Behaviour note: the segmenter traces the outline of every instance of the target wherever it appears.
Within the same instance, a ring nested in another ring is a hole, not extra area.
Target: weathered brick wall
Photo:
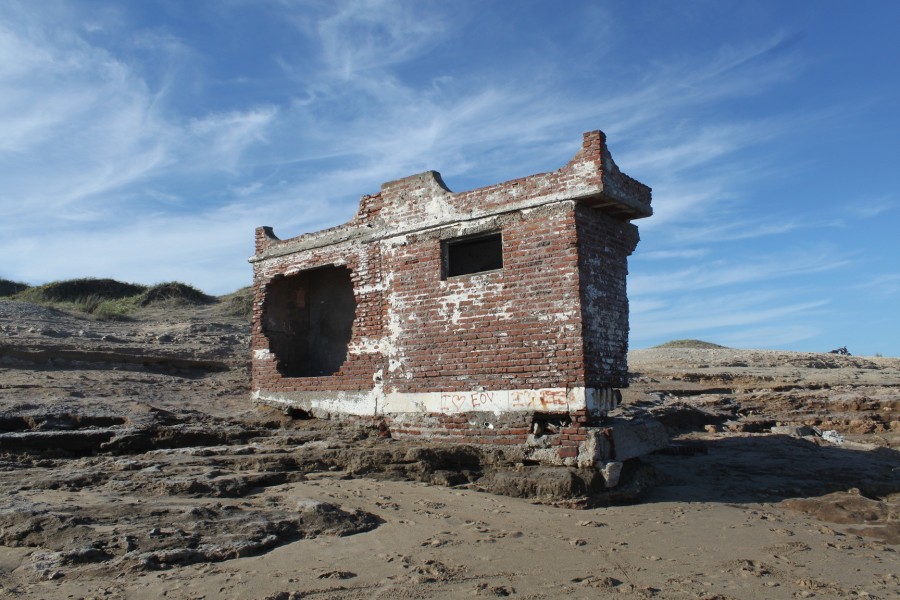
[[[357,245],[346,242],[300,254],[293,254],[254,264],[254,311],[252,333],[252,380],[254,389],[263,389],[273,392],[340,391],[368,390],[373,387],[373,375],[382,369],[384,357],[370,341],[382,339],[383,333],[383,304],[382,299],[380,246],[376,244]],[[276,356],[269,352],[270,344],[264,330],[267,313],[266,290],[273,278],[293,275],[305,270],[330,265],[340,265],[349,268],[357,305],[352,337],[346,361],[335,375],[323,377],[285,377],[278,371]]]
[[[394,351],[385,378],[385,390],[398,392],[457,391],[483,389],[555,388],[583,385],[580,314],[578,291],[576,234],[572,201],[546,206],[529,214],[515,213],[474,223],[475,230],[500,231],[503,237],[503,269],[441,280],[441,241],[472,232],[473,227],[449,227],[385,242],[383,269],[391,274],[385,293],[387,315],[393,337]]]
[[[561,414],[567,418],[553,432],[552,445],[564,448],[577,446],[599,413],[587,410],[588,398],[626,384],[628,309],[625,285],[627,258],[637,241],[636,229],[627,220],[649,215],[650,189],[621,173],[611,159],[602,132],[588,132],[577,155],[561,169],[461,193],[451,193],[434,171],[383,184],[379,193],[362,197],[357,215],[347,224],[281,241],[268,227],[257,229],[254,263],[253,389],[258,398],[275,404],[313,406],[319,411],[384,417],[397,435],[465,436],[493,443],[520,443],[530,435],[536,415]],[[274,279],[329,265],[348,268],[357,305],[346,360],[336,373],[318,377],[285,377],[266,337],[267,291]],[[488,232],[502,233],[503,269],[447,278],[442,270],[442,244],[451,239]]]
[[[373,386],[373,376],[380,371],[385,390],[397,392],[449,391],[482,389],[561,388],[584,385],[577,262],[578,256],[573,201],[538,208],[527,216],[517,212],[475,223],[474,230],[501,231],[503,238],[504,267],[500,270],[442,280],[441,241],[474,231],[473,226],[445,228],[358,245],[347,242],[299,254],[292,254],[255,264],[254,386],[278,392],[329,390],[370,390]],[[266,288],[275,276],[286,276],[324,265],[344,265],[350,269],[357,306],[348,360],[334,376],[285,378],[279,373],[263,329],[266,315]]]
[[[637,227],[590,207],[578,205],[575,214],[578,241],[581,318],[584,347],[585,384],[590,387],[627,387],[628,315],[628,301],[626,289],[627,258],[633,251],[638,241]]]

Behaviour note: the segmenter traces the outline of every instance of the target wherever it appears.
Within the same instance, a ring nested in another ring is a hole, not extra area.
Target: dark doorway
[[[270,350],[277,356],[279,372],[288,377],[314,377],[331,375],[337,372],[346,359],[356,308],[349,268],[343,267],[324,267],[273,280],[267,287],[263,321],[264,332],[270,343]]]

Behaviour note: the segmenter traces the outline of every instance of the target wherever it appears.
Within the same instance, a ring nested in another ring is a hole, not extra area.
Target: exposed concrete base
[[[317,416],[326,417],[332,413],[362,416],[388,416],[406,413],[417,414],[427,413],[460,414],[474,412],[484,412],[493,414],[542,412],[557,413],[570,413],[580,410],[587,410],[593,417],[602,417],[621,403],[621,392],[614,388],[588,388],[584,387],[556,388],[419,392],[413,393],[387,392],[375,386],[372,390],[323,392],[319,391],[299,391],[275,392],[258,389],[251,394],[254,401],[272,406],[296,408]]]
[[[670,440],[665,428],[659,421],[647,419],[637,421],[625,419],[612,419],[602,428],[591,428],[586,441],[579,447],[579,466],[587,466],[583,463],[594,463],[611,460],[623,461],[644,455],[668,446]]]
[[[525,459],[547,464],[606,469],[604,476],[609,481],[618,478],[616,467],[607,467],[613,463],[619,463],[648,454],[668,446],[670,442],[669,437],[664,427],[660,422],[648,419],[637,421],[625,419],[611,419],[602,427],[586,427],[586,439],[577,446],[577,454],[573,456],[562,456],[554,435],[530,436],[524,449]]]
[[[396,439],[418,439],[438,443],[500,448],[509,460],[526,464],[594,470],[604,480],[606,489],[616,487],[624,462],[669,446],[669,438],[663,425],[656,420],[597,417],[614,406],[620,395],[617,390],[594,390],[581,388],[565,390],[519,390],[444,394],[438,393],[417,395],[427,410],[378,411],[373,404],[364,414],[358,412],[364,403],[353,403],[352,393],[337,393],[326,399],[316,392],[298,392],[274,395],[256,394],[255,401],[286,410],[302,410],[317,418],[358,419],[377,422]],[[558,411],[530,410],[523,406],[507,411],[496,410],[496,399],[516,396],[537,398],[559,397]],[[490,397],[484,410],[474,411],[447,410],[447,397],[465,397],[467,401],[478,395]],[[573,414],[566,412],[574,407],[580,412]],[[346,410],[352,402],[356,411]],[[406,403],[406,409],[415,405]]]

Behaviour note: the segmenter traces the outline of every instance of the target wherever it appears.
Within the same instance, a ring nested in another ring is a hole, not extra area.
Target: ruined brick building
[[[254,264],[254,298],[252,386],[255,401],[324,415],[356,415],[383,419],[395,437],[410,435],[484,443],[533,445],[546,424],[555,437],[542,446],[545,460],[569,462],[586,453],[585,464],[603,457],[584,445],[627,384],[628,301],[626,294],[627,259],[638,241],[637,228],[629,221],[651,215],[651,189],[620,172],[609,154],[602,131],[585,132],[581,149],[562,169],[460,193],[452,193],[434,170],[383,184],[379,193],[362,197],[357,215],[345,225],[280,241],[269,226],[257,228]]]

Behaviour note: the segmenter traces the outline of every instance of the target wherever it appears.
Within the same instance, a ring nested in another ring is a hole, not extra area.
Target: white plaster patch
[[[359,296],[366,294],[379,292],[383,292],[385,288],[384,284],[378,283],[380,284],[372,284],[358,287],[354,290],[356,295]]]
[[[503,284],[498,282],[489,282],[486,275],[473,275],[468,280],[464,288],[454,292],[447,292],[440,301],[441,305],[438,310],[439,314],[445,322],[449,321],[453,325],[457,325],[461,319],[465,318],[466,312],[465,306],[469,304],[479,307],[483,306],[485,297],[495,296],[502,292],[504,288]],[[440,283],[445,291],[449,288],[460,286],[458,281],[449,282],[445,281]],[[509,301],[506,306],[512,306]]]
[[[255,360],[269,360],[274,358],[274,356],[269,349],[258,349],[253,351],[253,356]]]
[[[380,343],[382,354],[389,359],[389,370],[393,372],[401,368],[404,362],[404,358],[400,353],[400,341],[403,330],[400,315],[405,311],[406,305],[400,300],[395,292],[391,291],[384,299],[388,305],[386,329],[388,334],[381,339]],[[393,290],[394,273],[390,272],[384,276],[385,290]]]
[[[431,222],[441,222],[459,220],[458,212],[455,209],[447,200],[446,196],[432,196],[425,201],[422,205],[424,210],[425,218]]]
[[[498,307],[492,308],[487,314],[497,320],[503,321],[504,320],[512,320],[514,317],[512,310],[514,305],[513,301],[510,300]]]
[[[399,235],[389,239],[385,241],[385,244],[392,248],[402,247],[408,244],[408,235]]]
[[[597,173],[597,168],[595,163],[591,161],[586,161],[582,162],[578,162],[571,166],[572,172],[576,177],[583,178],[588,178],[593,176]]]
[[[364,403],[367,408],[370,404],[372,406],[373,414],[379,414],[379,404],[383,404],[384,395],[383,370],[378,368],[373,375],[373,379],[374,385],[371,391],[368,393]]]
[[[538,320],[542,322],[559,322],[570,321],[575,317],[576,313],[574,310],[570,311],[548,314],[539,315]]]
[[[381,347],[382,339],[363,338],[353,342],[348,345],[348,353],[352,355],[373,354],[377,354],[381,353]]]
[[[612,388],[587,388],[585,395],[585,406],[592,414],[599,415],[605,415],[611,410],[617,407],[621,400],[621,393]]]

